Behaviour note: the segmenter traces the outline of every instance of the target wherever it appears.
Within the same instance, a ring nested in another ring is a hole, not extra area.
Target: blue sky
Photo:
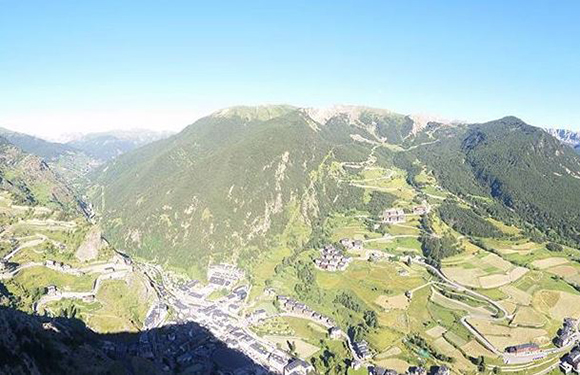
[[[534,125],[580,129],[580,2],[576,1],[317,1],[210,1],[28,1],[0,0],[0,125],[47,136],[68,132],[141,127],[177,130],[217,108],[239,104],[288,103],[303,106],[325,106],[335,104],[361,104],[385,108],[404,113],[423,113],[470,121],[482,121],[513,114]]]

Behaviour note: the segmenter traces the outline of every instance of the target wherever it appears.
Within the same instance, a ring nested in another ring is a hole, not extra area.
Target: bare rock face
[[[101,250],[106,244],[102,237],[102,232],[100,228],[95,226],[87,233],[83,242],[76,251],[75,256],[81,261],[89,261],[97,258],[99,254],[99,250]]]

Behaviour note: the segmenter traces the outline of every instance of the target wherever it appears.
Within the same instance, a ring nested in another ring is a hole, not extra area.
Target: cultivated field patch
[[[574,275],[578,274],[578,270],[575,268],[571,266],[567,265],[561,265],[559,266],[550,268],[546,271],[561,277],[565,279],[571,277],[576,276]]]
[[[460,348],[468,355],[475,358],[482,356],[490,358],[495,358],[496,356],[495,354],[487,349],[477,341],[478,340],[473,339]]]
[[[395,346],[393,346],[387,350],[377,355],[375,358],[379,360],[396,356],[402,353],[402,351],[399,347]]]
[[[397,358],[391,358],[382,360],[376,362],[378,366],[389,368],[393,369],[400,373],[405,373],[411,365],[409,363],[401,359]]]
[[[452,331],[447,331],[444,335],[444,336],[449,342],[458,347],[460,347],[466,344],[468,342],[467,341],[456,333]]]
[[[482,307],[475,307],[467,304],[447,297],[443,295],[436,290],[432,288],[432,294],[430,300],[438,305],[448,309],[455,310],[465,311],[473,315],[480,316],[490,316],[491,314],[489,311]]]
[[[547,258],[539,260],[536,260],[531,263],[531,265],[541,270],[557,266],[568,263],[568,261],[566,258],[556,257],[550,257],[552,258]]]
[[[576,319],[580,318],[580,296],[578,295],[560,291],[558,301],[549,309],[550,316],[556,319],[561,320],[567,317],[577,318]]]
[[[454,358],[455,362],[454,363],[455,367],[463,372],[467,372],[472,368],[472,364],[463,356],[461,352],[457,350],[454,346],[449,343],[444,337],[440,337],[440,338],[434,341],[434,345],[437,350],[446,355],[450,357]]]
[[[532,301],[532,296],[528,293],[511,285],[507,285],[500,288],[500,290],[509,296],[509,300],[519,305],[523,305],[525,306],[529,305]]]
[[[430,336],[431,337],[436,338],[441,337],[446,331],[447,333],[447,329],[441,326],[437,325],[438,326],[433,327],[426,331],[426,334]]]
[[[492,253],[491,253],[480,260],[482,261],[482,262],[488,265],[496,268],[500,270],[505,272],[509,270],[513,267],[511,263]]]
[[[520,306],[517,311],[511,323],[514,326],[521,326],[538,328],[544,326],[546,322],[546,318],[541,314],[531,307],[527,306]]]
[[[474,318],[468,318],[469,323],[487,339],[491,343],[500,350],[502,350],[509,346],[533,342],[541,345],[550,341],[546,330],[537,328],[511,327],[500,325],[484,319]]]
[[[403,294],[399,294],[401,295],[392,296],[380,295],[375,301],[376,304],[382,307],[387,310],[395,309],[404,310],[408,308],[410,302],[408,298]]]
[[[490,289],[497,288],[502,286],[513,282],[519,279],[529,271],[526,267],[516,267],[506,274],[494,274],[480,277],[479,279],[481,287],[484,289]]]
[[[479,276],[484,276],[485,272],[480,269],[469,269],[461,267],[445,267],[441,270],[447,277],[456,282],[463,285],[470,287],[477,288],[482,288],[479,280]]]

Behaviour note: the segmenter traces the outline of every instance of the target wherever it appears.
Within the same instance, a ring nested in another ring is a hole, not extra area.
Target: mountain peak
[[[523,120],[515,116],[511,115],[507,116],[505,116],[499,119],[498,121],[504,123],[508,125],[527,125]]]
[[[209,116],[214,117],[229,118],[236,117],[241,118],[247,121],[257,120],[262,121],[266,121],[276,117],[278,117],[292,111],[296,110],[297,108],[293,106],[282,104],[277,105],[268,105],[246,106],[234,106],[219,110]]]
[[[365,112],[370,112],[385,115],[394,114],[390,110],[354,105],[334,105],[327,107],[318,107],[320,108],[311,107],[303,109],[306,114],[315,121],[321,124],[325,124],[331,118],[341,115],[347,116],[350,122],[352,122],[360,117],[361,114]]]

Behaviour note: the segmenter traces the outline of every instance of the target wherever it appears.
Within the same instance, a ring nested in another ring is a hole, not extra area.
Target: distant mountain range
[[[141,129],[131,130],[115,131],[96,133],[90,133],[69,141],[66,145],[82,151],[95,158],[104,161],[108,160],[139,147],[158,140],[166,138],[172,135],[172,132],[160,132]]]
[[[565,129],[546,129],[547,132],[552,135],[558,139],[562,142],[574,148],[577,153],[580,153],[580,132],[577,132]]]
[[[168,137],[173,134],[172,132],[147,130],[143,129],[123,130],[95,133],[82,134],[78,135],[64,143],[48,141],[41,138],[9,130],[4,128],[0,128],[0,136],[4,137],[12,143],[20,148],[24,151],[40,156],[48,161],[52,161],[68,153],[73,154],[81,152],[98,161],[103,162],[111,159],[121,154],[132,150],[143,145]]]
[[[172,134],[168,132],[158,132],[146,130],[118,131],[88,134],[79,136],[65,143],[52,142],[30,135],[9,130],[4,128],[0,128],[0,136],[27,153],[35,155],[41,158],[73,186],[79,188],[86,180],[86,175],[97,166],[119,155],[151,142],[168,137]]]

